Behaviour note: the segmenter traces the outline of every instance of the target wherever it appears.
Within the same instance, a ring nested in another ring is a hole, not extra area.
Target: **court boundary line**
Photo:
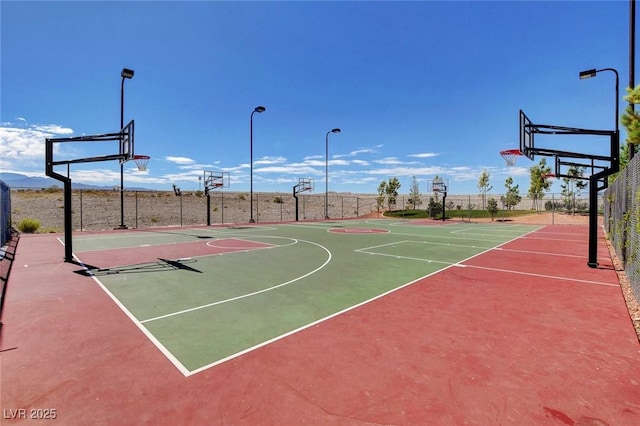
[[[401,240],[393,242],[357,249],[354,249],[355,252],[360,252],[370,254],[380,254],[378,253],[366,251],[369,250],[396,244],[412,243],[421,244],[436,245],[445,246],[466,248],[483,249],[488,249],[488,247],[476,246],[470,245],[454,244],[438,242],[426,241]]]
[[[228,248],[230,251],[215,253],[210,253],[179,258],[178,260],[194,259],[246,253],[259,250],[265,250],[291,246],[297,244],[298,240],[290,237],[271,237],[274,238],[288,239],[293,241],[293,243],[282,245],[276,245],[274,244],[263,247],[255,247],[237,248],[229,247],[209,246],[209,242],[205,243],[208,247],[222,249]],[[128,247],[124,247],[124,249],[131,249],[151,247],[157,247],[167,245],[189,243],[194,243],[192,242],[180,242],[178,243],[173,243],[149,245],[144,244],[142,245]],[[133,265],[127,264],[123,265],[114,265],[97,268],[100,270],[114,269],[127,267]],[[85,250],[77,253],[94,253],[102,250]],[[233,239],[242,240],[242,238],[224,238],[221,240]],[[92,277],[94,269],[88,269],[89,273]],[[151,264],[157,261],[151,261],[149,262],[142,262]],[[106,249],[103,251],[115,250],[115,249]],[[252,242],[261,243],[257,241],[252,241]],[[119,247],[118,249],[123,249],[123,247]],[[62,242],[58,237],[58,241]],[[252,240],[245,239],[244,239],[248,241]]]
[[[474,265],[470,265],[457,263],[453,265],[458,267],[465,268],[470,268],[486,270],[497,272],[509,273],[536,277],[554,280],[558,280],[575,282],[593,285],[598,285],[610,287],[620,288],[620,284],[613,284],[596,281],[586,280],[581,279],[549,275],[533,273],[529,272],[512,270]]]
[[[406,283],[373,297],[363,301],[315,321],[292,330],[248,348],[193,370],[185,375],[189,377],[196,374],[253,351],[265,346],[322,323],[352,310],[360,307],[428,278],[432,276],[447,270],[459,264],[459,263],[449,265]],[[464,262],[486,253],[494,248],[502,246],[545,227],[540,226],[535,229],[506,241],[494,247],[487,249],[458,262]]]
[[[328,257],[325,262],[314,270],[286,282],[253,292],[231,298],[218,301],[171,313],[155,317],[140,321],[141,324],[180,315],[218,305],[250,297],[286,286],[305,278],[323,269],[332,259],[332,254],[330,250],[323,246],[317,243],[309,241],[296,239],[296,241],[300,241],[315,245],[326,251],[328,253]],[[279,238],[288,238],[286,237],[276,237]]]
[[[128,317],[158,349],[185,377],[189,377],[272,343],[309,328],[352,310],[379,299],[455,266],[470,267],[466,265],[460,263],[465,262],[511,242],[524,237],[543,228],[542,225],[521,235],[516,236],[493,247],[481,251],[456,263],[449,265],[375,296],[327,316],[255,345],[205,365],[193,370],[187,368],[142,324],[108,289],[96,276],[90,276]],[[319,268],[295,280],[301,279],[325,267],[330,261],[332,257],[331,251],[317,243],[305,240],[298,240],[307,242],[322,248],[330,255],[327,261]],[[88,269],[75,254],[73,256],[83,268]],[[282,287],[287,284],[281,284],[270,289]],[[263,289],[255,294],[271,290]],[[58,238],[59,243],[65,244]],[[419,237],[413,233],[412,237]]]
[[[91,274],[91,277],[102,289],[109,297],[133,323],[169,361],[177,368],[179,372],[186,376],[189,370],[181,363],[177,357],[176,357],[141,323],[115,295],[95,276]],[[80,265],[86,270],[88,269],[85,264],[74,254],[72,255]]]

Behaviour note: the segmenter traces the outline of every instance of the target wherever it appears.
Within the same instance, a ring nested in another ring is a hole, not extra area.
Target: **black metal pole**
[[[255,222],[253,214],[253,153],[253,127],[252,122],[253,118],[253,114],[257,112],[260,113],[264,112],[266,109],[263,105],[255,107],[250,116],[250,224]]]
[[[211,224],[211,215],[210,196],[209,190],[206,186],[205,188],[206,195],[207,201],[207,225],[210,226]]]
[[[589,196],[590,200],[589,213],[589,235],[588,258],[588,266],[595,269],[598,265],[597,258],[597,195],[598,194],[597,183],[598,179],[593,177],[597,175],[592,175],[589,179]]]
[[[325,219],[329,219],[328,210],[328,136],[330,132],[326,132],[325,143],[325,215]]]
[[[253,110],[251,114],[250,119],[250,224],[255,222],[253,215],[253,137],[252,122],[253,114],[257,111]]]
[[[443,191],[442,212],[442,220],[444,223],[446,216],[446,206],[445,208],[446,202],[447,192],[445,187],[444,193]]]
[[[629,12],[630,16],[629,37],[629,88],[633,89],[635,86],[635,13],[635,0],[630,0],[629,3],[630,8]],[[630,144],[629,148],[629,159],[634,158],[635,152],[635,144]],[[634,111],[634,104],[631,102],[629,102],[629,106],[632,112]]]
[[[299,185],[297,185],[293,187],[293,196],[295,200],[295,220],[296,222],[299,221],[299,214],[298,197],[296,193],[296,187]]]
[[[121,159],[120,164],[120,222],[119,229],[125,229],[127,228],[124,222],[124,183],[123,170],[124,164]],[[125,78],[123,75],[121,80],[120,113],[120,131],[124,126],[124,84]]]

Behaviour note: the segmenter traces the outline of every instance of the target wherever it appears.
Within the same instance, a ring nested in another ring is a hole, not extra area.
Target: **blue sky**
[[[329,136],[329,191],[375,193],[380,181],[397,176],[406,194],[415,175],[423,193],[428,192],[427,182],[437,175],[448,180],[450,194],[476,194],[479,175],[487,169],[494,193],[502,193],[506,177],[512,176],[524,194],[529,186],[529,167],[539,162],[520,158],[516,167],[507,168],[498,151],[518,147],[518,110],[523,109],[533,122],[603,130],[614,128],[614,73],[601,73],[594,79],[578,80],[579,70],[612,67],[620,73],[620,112],[627,105],[623,99],[628,81],[628,1],[586,2],[181,2],[60,2],[2,1],[0,7],[1,30],[0,171],[44,176],[44,138],[110,133],[119,131],[121,68],[134,69],[135,78],[125,81],[125,122],[135,118],[135,153],[152,156],[147,172],[137,172],[133,161],[125,164],[125,186],[170,190],[173,183],[186,190],[198,189],[203,170],[229,171],[231,191],[249,191],[250,183],[249,117],[255,106],[264,105],[267,111],[253,116],[253,191],[289,191],[301,176],[314,178],[317,192],[325,191],[325,135],[334,127],[343,131]],[[70,171],[73,182],[110,186],[119,184],[120,172],[118,161],[72,164]],[[599,154],[607,152],[608,140],[595,137],[558,137],[537,138],[538,146]],[[70,159],[117,153],[117,145],[102,143],[61,144],[55,159]]]

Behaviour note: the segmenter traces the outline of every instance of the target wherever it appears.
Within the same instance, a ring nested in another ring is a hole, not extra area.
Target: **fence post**
[[[138,192],[136,189],[135,194],[135,229],[138,229]]]
[[[80,189],[80,232],[84,231],[83,230],[83,191],[84,190]]]

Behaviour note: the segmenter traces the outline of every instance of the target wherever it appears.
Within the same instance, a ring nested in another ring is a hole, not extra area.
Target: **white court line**
[[[462,228],[464,229],[460,229],[455,231],[451,231],[452,234],[465,232],[466,231],[471,230],[471,228]]]
[[[487,249],[487,247],[483,247],[471,245],[467,245],[446,243],[427,241],[402,240],[395,242],[357,249],[353,250],[356,252],[361,252],[371,254],[380,254],[378,253],[371,253],[367,251],[377,248],[399,244],[410,243],[420,244],[435,245],[439,245],[453,247],[469,248],[480,249]]]
[[[459,264],[451,264],[442,268],[397,287],[390,290],[337,312],[295,329],[280,335],[261,343],[196,369],[185,375],[191,376],[247,353],[312,327],[357,308],[379,299],[432,276]],[[487,252],[496,247],[494,247],[474,255],[460,261],[461,262],[467,261]],[[522,237],[518,236],[499,245],[503,245]]]
[[[390,257],[398,259],[403,259],[419,261],[427,263],[437,263],[449,265],[454,265],[455,263],[443,261],[434,260],[430,259],[418,258],[406,256],[397,255],[382,253],[371,252],[367,252],[361,251],[360,253],[368,254],[370,255],[383,256]]]
[[[100,251],[108,251],[128,249],[132,248],[147,247],[157,247],[174,245],[185,244],[192,244],[198,242],[203,242],[201,241],[181,241],[177,242],[169,242],[153,244],[143,244],[130,246],[120,247],[104,248],[100,248],[84,250],[78,250],[77,253],[86,253]]]
[[[531,254],[535,254],[552,256],[556,257],[557,256],[563,257],[582,258],[585,256],[583,255],[559,254],[560,253],[544,252],[535,251],[521,250],[511,249],[501,248],[497,248],[494,250],[513,252]]]
[[[320,266],[314,270],[308,273],[289,281],[264,289],[231,298],[210,303],[175,312],[140,321],[142,324],[153,321],[183,314],[230,302],[250,297],[276,289],[291,284],[307,277],[323,269],[332,259],[332,254],[327,248],[319,244],[310,241],[302,240],[296,240],[298,241],[305,242],[319,247],[327,252],[328,256],[327,260]]]
[[[450,240],[469,240],[482,241],[496,243],[502,243],[505,236],[501,236],[493,234],[480,234],[486,238],[465,237],[459,236],[454,237],[449,234],[445,235],[419,234],[403,233],[395,232],[391,231],[388,235],[393,235],[408,236],[416,238],[436,238]],[[511,238],[513,239],[520,238],[517,236]],[[497,238],[492,241],[490,237]],[[465,235],[463,234],[455,234],[458,235]]]
[[[554,241],[567,242],[576,242],[583,243],[587,244],[589,242],[582,239],[578,240],[572,239],[563,239],[555,238],[557,239],[551,238],[539,237],[535,237],[527,236],[526,239],[529,240],[543,240],[547,241],[551,243]]]
[[[154,335],[123,305],[96,276],[91,275],[91,277],[103,290],[112,300],[125,314],[139,329],[158,349],[184,376],[188,375],[189,371]],[[73,256],[76,260],[85,270],[89,271],[88,269],[74,253]]]
[[[605,286],[616,287],[620,288],[619,284],[614,284],[596,281],[587,280],[572,278],[533,273],[518,271],[504,269],[463,264],[457,264],[453,266],[465,268],[472,268],[500,272],[544,278],[548,279],[568,281]]]

